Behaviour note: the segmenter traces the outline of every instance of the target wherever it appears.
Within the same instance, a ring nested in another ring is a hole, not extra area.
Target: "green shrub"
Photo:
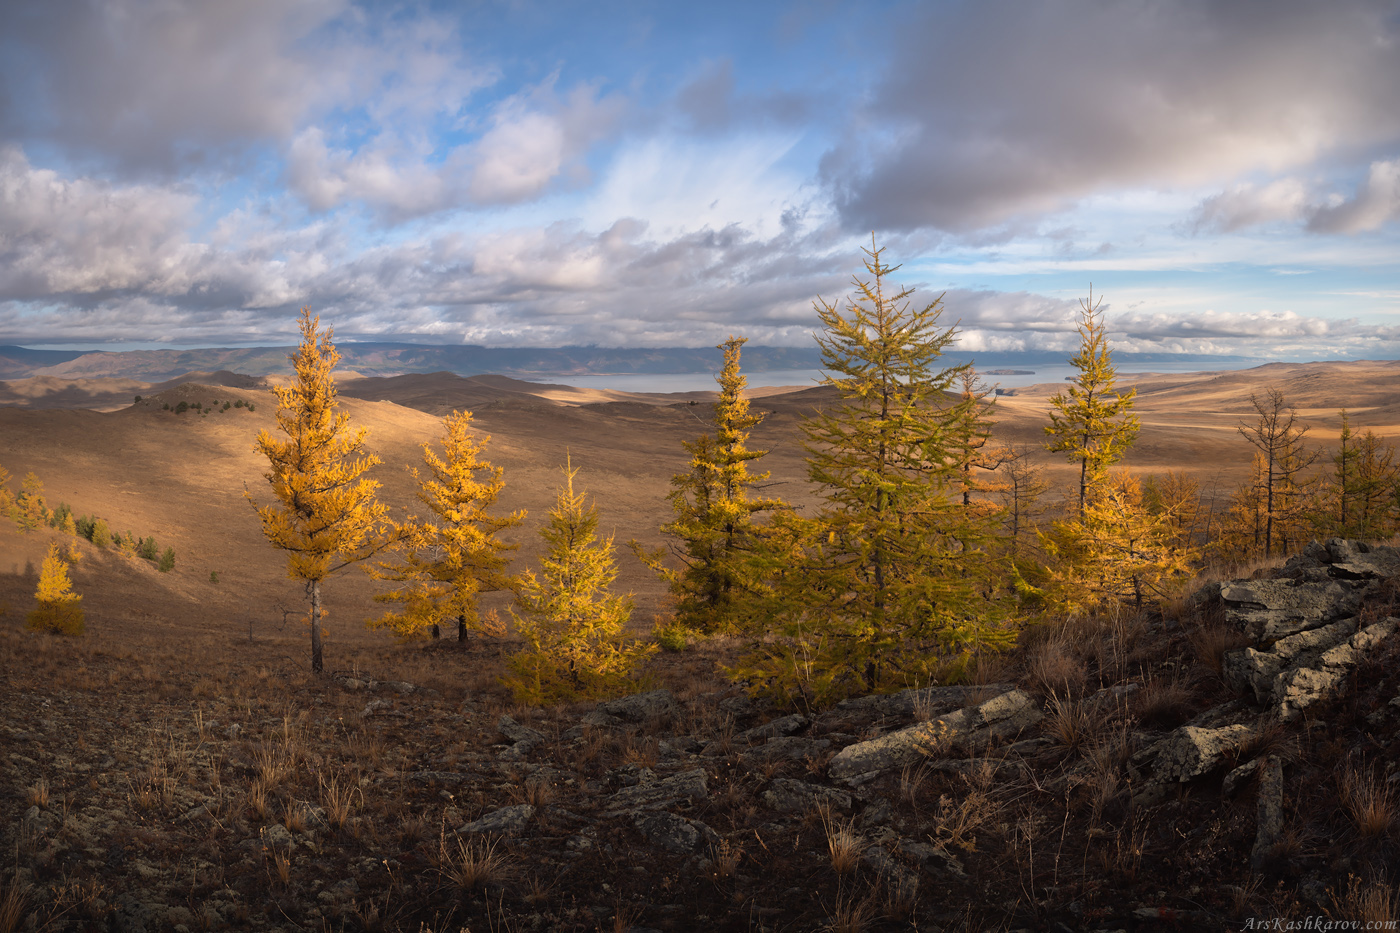
[[[143,559],[154,562],[158,559],[158,554],[157,543],[152,535],[141,540],[138,545],[138,555]]]
[[[169,572],[175,567],[175,552],[173,547],[167,547],[160,557],[158,568],[159,572]]]
[[[188,402],[182,400],[176,405],[175,412],[178,414],[186,412],[191,407]]]
[[[134,403],[139,404],[142,402],[143,398],[141,395],[134,395]]]
[[[219,584],[219,577],[217,571],[211,571],[209,578],[210,583],[215,584]]]
[[[110,546],[112,542],[112,537],[111,532],[105,520],[98,518],[94,522],[90,539],[94,545],[100,548],[106,548]]]

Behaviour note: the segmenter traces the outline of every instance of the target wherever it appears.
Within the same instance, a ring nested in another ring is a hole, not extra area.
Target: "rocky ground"
[[[495,682],[508,644],[494,641],[355,651],[338,672],[315,678],[278,643],[210,639],[138,647],[32,636],[14,610],[0,620],[0,831],[7,862],[0,871],[0,930],[471,930],[1112,930],[1243,929],[1251,920],[1394,919],[1400,770],[1400,662],[1397,551],[1332,540],[1255,579],[1212,584],[1164,613],[1049,621],[1029,629],[1015,654],[980,664],[975,683],[859,698],[827,710],[774,709],[752,701],[719,670],[739,646],[716,639],[658,659],[650,692],[603,703],[542,709],[514,706]]]

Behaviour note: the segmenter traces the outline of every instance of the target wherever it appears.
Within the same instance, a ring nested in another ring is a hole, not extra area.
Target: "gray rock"
[[[1228,798],[1236,796],[1239,792],[1259,771],[1260,760],[1256,758],[1234,768],[1226,775],[1222,787],[1222,795]]]
[[[1296,718],[1309,706],[1334,694],[1350,672],[1371,650],[1395,633],[1399,620],[1389,618],[1357,632],[1344,642],[1332,646],[1318,655],[1315,661],[1301,663],[1276,675],[1270,693],[1271,697],[1277,704],[1277,712],[1282,720],[1289,721]]]
[[[833,788],[792,779],[779,778],[772,781],[760,796],[760,801],[770,809],[785,812],[806,812],[819,807],[827,807],[848,812],[852,806],[852,798],[849,793]]]
[[[455,772],[431,771],[430,770],[409,772],[407,776],[412,781],[425,784],[440,784],[454,786],[463,783],[467,780],[466,776]]]
[[[1257,829],[1256,840],[1251,853],[1251,865],[1256,872],[1260,871],[1266,859],[1272,854],[1282,837],[1284,827],[1282,803],[1283,787],[1283,775],[1281,761],[1275,756],[1270,756],[1265,762],[1260,774],[1260,784],[1257,802]]]
[[[870,869],[892,890],[903,888],[904,890],[912,892],[917,886],[917,877],[912,875],[890,856],[889,852],[881,846],[872,845],[861,854],[861,862]]]
[[[289,850],[296,847],[296,840],[292,833],[283,824],[272,824],[261,829],[261,837],[265,845],[279,849]]]
[[[689,854],[695,851],[706,837],[718,837],[715,833],[702,823],[692,821],[665,811],[656,812],[638,811],[633,816],[634,824],[641,835],[650,843],[669,852],[680,855]]]
[[[361,714],[362,718],[368,718],[388,711],[392,709],[393,705],[392,701],[381,698],[374,698],[367,703]]]
[[[544,743],[546,738],[543,734],[534,729],[520,724],[508,715],[502,715],[497,722],[497,731],[511,743],[534,746]]]
[[[464,825],[456,831],[461,834],[491,833],[505,835],[511,835],[521,832],[528,824],[535,814],[535,807],[528,804],[521,804],[502,808]]]
[[[1184,782],[1212,771],[1223,763],[1225,755],[1239,746],[1255,733],[1249,725],[1238,724],[1215,729],[1207,729],[1188,725],[1175,730],[1159,745],[1155,768],[1155,779],[1159,782]]]
[[[913,718],[917,710],[926,711],[933,716],[962,707],[973,697],[980,693],[1004,693],[1014,688],[1014,684],[996,684],[980,686],[945,686],[907,689],[894,694],[865,696],[841,701],[837,705],[837,709],[843,712],[885,717]]]
[[[620,790],[609,798],[607,808],[611,811],[642,809],[649,810],[661,809],[692,800],[703,800],[708,794],[706,774],[703,769],[692,769],[666,778],[653,780]]]
[[[624,697],[599,703],[595,710],[583,719],[585,723],[597,725],[616,725],[622,723],[640,724],[653,719],[678,713],[679,706],[669,690],[663,689]]]
[[[754,767],[761,764],[782,759],[801,760],[814,757],[831,746],[831,741],[824,739],[814,739],[796,736],[782,736],[771,739],[763,745],[748,750],[741,755],[741,760],[747,767]]]
[[[1252,690],[1258,703],[1269,703],[1275,699],[1276,684],[1279,674],[1297,666],[1308,666],[1310,661],[1320,656],[1329,649],[1343,642],[1356,631],[1356,622],[1348,618],[1333,623],[1279,639],[1269,649],[1261,650],[1250,647],[1227,653],[1222,662],[1222,672],[1232,688],[1242,692]]]
[[[774,720],[741,733],[735,737],[738,741],[751,744],[766,739],[793,735],[807,727],[809,720],[801,714],[792,714]]]
[[[1352,579],[1384,579],[1400,573],[1400,551],[1388,546],[1371,546],[1363,542],[1332,538],[1325,543],[1330,570],[1334,575]]]
[[[1220,597],[1226,608],[1225,621],[1238,625],[1260,640],[1268,642],[1314,628],[1355,612],[1356,597],[1337,582],[1330,580],[1318,583],[1284,579],[1233,581],[1221,585]]]
[[[828,775],[836,780],[850,781],[866,775],[902,767],[953,749],[965,751],[984,747],[994,741],[1014,736],[1043,718],[1043,714],[1030,696],[1016,688],[976,706],[964,708],[944,716],[866,741],[847,746],[833,758],[828,768]]]

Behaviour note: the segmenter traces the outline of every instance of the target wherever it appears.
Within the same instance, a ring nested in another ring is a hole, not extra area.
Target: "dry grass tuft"
[[[711,875],[714,880],[722,880],[733,876],[743,858],[743,852],[742,848],[732,845],[728,839],[723,839],[718,846],[712,847],[710,859]]]
[[[1170,676],[1159,675],[1147,678],[1140,689],[1132,695],[1132,708],[1139,721],[1145,725],[1164,728],[1173,728],[1191,717],[1194,710],[1195,693],[1189,681],[1178,672]]]
[[[1379,842],[1391,836],[1396,828],[1396,800],[1390,789],[1367,772],[1349,769],[1344,772],[1341,785],[1343,807],[1354,824],[1360,837],[1367,843]]]
[[[857,901],[852,897],[844,899],[838,897],[836,907],[829,922],[824,928],[829,933],[865,933],[876,916],[875,906],[868,898]]]
[[[1202,664],[1217,675],[1222,672],[1224,655],[1230,651],[1250,644],[1250,639],[1242,632],[1222,622],[1207,622],[1191,627],[1188,638],[1192,649]]]
[[[852,874],[857,869],[861,856],[868,846],[866,840],[855,831],[851,823],[843,823],[824,816],[823,821],[832,869],[840,875]]]
[[[1066,638],[1052,637],[1034,647],[1028,661],[1028,675],[1034,688],[1041,694],[1076,695],[1082,692],[1086,681],[1084,662],[1076,656]]]
[[[0,894],[0,933],[15,933],[20,930],[26,919],[28,898],[30,886],[19,881],[17,877],[12,877]]]
[[[47,809],[50,799],[50,789],[46,778],[41,777],[27,789],[25,799],[29,805]]]
[[[1339,902],[1333,900],[1339,920],[1359,922],[1362,929],[1383,929],[1400,918],[1400,903],[1398,903],[1395,889],[1383,883],[1372,881],[1368,882],[1349,874],[1346,896]]]
[[[500,849],[498,841],[491,839],[457,839],[450,842],[444,837],[440,842],[439,853],[440,871],[449,884],[464,892],[474,891],[491,884],[501,883],[511,875],[508,857]]]
[[[348,779],[344,780],[334,777],[327,778],[323,775],[320,780],[320,800],[331,826],[341,830],[349,821],[355,806],[356,797],[363,807],[363,793],[355,781]]]
[[[1060,744],[1073,751],[1078,751],[1088,743],[1099,727],[1101,717],[1087,704],[1051,693],[1048,713],[1044,721],[1044,730]]]

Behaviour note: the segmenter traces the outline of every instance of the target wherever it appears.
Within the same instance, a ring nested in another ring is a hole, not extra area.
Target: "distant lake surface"
[[[544,383],[555,382],[578,387],[644,393],[675,393],[695,391],[717,391],[714,373],[684,373],[680,374],[663,374],[531,375],[527,381]],[[997,365],[994,369],[1034,370],[1033,374],[982,376],[983,381],[990,387],[1014,388],[1043,383],[1057,383],[1077,374],[1076,368],[1066,363],[1054,365]],[[1135,369],[1120,367],[1119,371],[1122,376],[1134,372],[1188,373],[1245,369],[1260,365],[1255,362],[1197,361],[1155,362],[1147,366],[1138,365]],[[814,386],[820,384],[823,373],[815,368],[744,373],[750,388],[781,386]]]

